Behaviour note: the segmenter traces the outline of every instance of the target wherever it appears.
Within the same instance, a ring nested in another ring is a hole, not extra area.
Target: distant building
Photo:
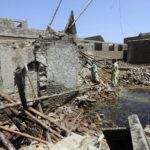
[[[122,60],[124,57],[124,53],[127,49],[127,44],[114,43],[106,42],[104,40],[102,36],[101,35],[97,35],[97,36],[88,37],[84,38],[80,38],[76,39],[79,41],[77,41],[79,49],[90,54],[92,54],[103,58],[110,59],[118,59]]]
[[[124,40],[124,44],[125,42],[128,46],[127,57],[127,61],[128,63],[137,64],[150,63],[150,33],[140,33],[138,36],[126,38]]]

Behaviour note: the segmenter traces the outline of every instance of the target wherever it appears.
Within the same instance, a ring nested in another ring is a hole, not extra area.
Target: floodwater
[[[103,122],[102,125],[104,127],[128,127],[128,116],[133,114],[137,114],[143,127],[147,126],[145,125],[149,123],[150,123],[150,89],[137,88],[135,89],[126,90],[121,93],[120,93],[119,97],[116,98],[110,101],[107,104],[98,106],[95,110],[98,114],[103,114],[104,116]]]

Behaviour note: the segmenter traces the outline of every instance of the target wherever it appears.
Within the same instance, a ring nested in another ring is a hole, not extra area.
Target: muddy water
[[[150,123],[150,89],[147,89],[138,88],[130,90],[129,89],[124,91],[121,93],[120,93],[119,97],[116,98],[112,100],[108,103],[104,105],[103,104],[98,106],[94,111],[100,114],[104,114],[104,117],[102,125],[104,127],[114,127],[118,126],[121,127],[125,126],[128,127],[128,116],[133,114],[137,114],[140,120],[143,127],[148,123]]]

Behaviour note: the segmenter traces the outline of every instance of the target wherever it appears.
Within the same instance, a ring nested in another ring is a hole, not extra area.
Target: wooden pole
[[[78,16],[71,25],[70,28],[74,25],[79,18],[89,6],[92,2],[94,0],[90,0],[86,7],[84,8]]]
[[[28,107],[28,110],[35,114],[36,114],[49,121],[53,124],[57,126],[61,129],[67,132],[68,132],[68,130],[62,127],[58,124],[55,122],[54,122],[52,118],[48,117],[42,113],[38,111],[31,107]],[[1,91],[0,92],[0,96],[1,96],[7,100],[12,101],[12,100],[12,98],[8,95],[4,93]],[[11,108],[12,111],[17,115],[19,115],[19,112]],[[15,103],[11,104],[6,104],[11,106],[12,105],[14,105],[18,103]],[[26,110],[27,114],[26,112],[27,116],[29,114]],[[18,101],[16,100],[14,100],[13,98],[14,101]],[[4,104],[3,106],[5,106]]]
[[[62,1],[63,0],[60,0],[58,5],[52,18],[49,24],[49,26],[51,26],[54,19],[59,8]]]
[[[62,127],[58,124],[52,120],[53,119],[35,110],[35,109],[31,107],[27,108],[32,112],[36,114],[49,121],[53,124],[60,128],[61,129],[67,132],[68,134],[69,130],[67,129]]]
[[[91,59],[98,63],[101,63],[99,62],[98,61],[87,54],[84,53],[80,51],[79,53],[87,59],[91,61],[90,59]],[[98,67],[103,69],[105,72],[109,73],[107,70],[98,65],[97,64]]]
[[[0,125],[0,129],[7,131],[11,133],[14,133],[18,135],[23,136],[27,138],[29,138],[36,141],[41,142],[39,143],[49,144],[49,142],[44,140],[42,140],[36,137],[28,135],[29,134],[18,132],[20,131],[17,131],[4,127]]]
[[[25,110],[25,114],[27,115],[39,124],[45,129],[48,130],[53,133],[57,136],[61,138],[64,138],[52,129],[46,125],[41,121],[34,116],[29,112],[28,111],[27,112],[28,108],[27,104],[24,90],[24,86],[22,77],[22,73],[21,69],[18,69],[15,74],[17,86],[18,86],[19,94],[21,99],[22,105],[23,103],[23,107]],[[29,76],[28,77],[30,81],[31,86],[32,86],[33,88],[32,83]],[[26,68],[28,72],[28,68],[26,66]],[[55,136],[54,137],[55,139]]]
[[[45,129],[48,130],[57,136],[57,137],[62,138],[64,138],[54,130],[52,129],[41,121],[41,120],[38,119],[29,112],[25,110],[25,114],[27,115],[39,124]],[[57,141],[59,140],[54,137],[56,141],[57,139]]]
[[[11,103],[15,104],[16,103],[14,99],[13,99],[8,95],[7,95],[1,91],[0,92],[0,96],[6,99]]]
[[[24,64],[27,75],[28,79],[29,82],[32,90],[33,96],[35,99],[37,97],[34,90],[32,82],[29,75],[29,71],[27,65],[28,64]]]
[[[44,96],[36,98],[29,99],[28,98],[27,103],[39,101],[43,101],[50,98],[54,98],[60,96],[61,96],[72,93],[73,92],[77,92],[86,90],[94,88],[98,86],[99,85],[93,85],[95,86],[91,86],[83,88],[72,90],[66,92],[58,93],[60,94],[55,94],[48,96]],[[22,104],[20,103],[22,102],[18,102],[14,104],[6,104],[2,106],[0,106],[0,109],[4,109],[10,107],[14,107]],[[1,96],[6,99],[8,98],[5,98],[9,95],[5,94],[5,96],[0,95]]]
[[[57,136],[52,135],[54,134],[61,138],[64,138],[55,131],[49,127],[47,126],[41,121],[34,116],[29,112],[26,110],[25,109],[25,114],[35,121],[39,124],[45,129],[51,131],[53,134],[50,135],[57,141],[59,140],[55,137]],[[10,101],[11,97],[7,95],[2,92],[1,92],[4,98],[7,99],[7,97]],[[15,115],[19,115],[19,112],[11,108],[10,107],[11,110]],[[9,117],[13,116],[11,115],[9,110],[7,109],[5,109],[6,112]],[[25,131],[25,129],[23,128],[19,126],[21,126],[18,122],[17,124],[18,126],[16,126],[20,129],[24,129],[23,131]],[[11,118],[14,123],[15,123],[14,119],[12,118]],[[49,136],[48,133],[47,134],[46,132],[47,136]],[[35,108],[34,110],[36,111]],[[49,142],[51,142],[50,140]]]
[[[28,68],[26,64],[25,63],[25,68],[29,82],[31,87],[34,98],[38,98],[37,97],[34,90],[32,82],[30,77]],[[46,134],[46,138],[49,142],[53,142],[51,140],[51,138],[48,131],[46,129],[45,134]],[[42,114],[43,112],[43,111],[42,107],[40,103],[38,103],[38,109]],[[44,122],[45,124],[45,121]]]
[[[0,141],[2,141],[3,145],[9,150],[16,150],[16,149],[12,144],[1,131],[0,133]]]

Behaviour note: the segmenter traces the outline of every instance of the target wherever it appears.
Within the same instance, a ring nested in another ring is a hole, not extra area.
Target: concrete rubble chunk
[[[147,140],[142,127],[138,117],[137,115],[132,115],[128,117],[130,128],[131,135],[132,137],[133,149],[136,150],[149,150],[150,148],[150,146]]]
[[[88,136],[82,136],[75,134],[74,134],[70,136],[65,138],[56,144],[51,147],[52,150],[98,150],[98,148],[94,147],[92,141],[92,137]]]

